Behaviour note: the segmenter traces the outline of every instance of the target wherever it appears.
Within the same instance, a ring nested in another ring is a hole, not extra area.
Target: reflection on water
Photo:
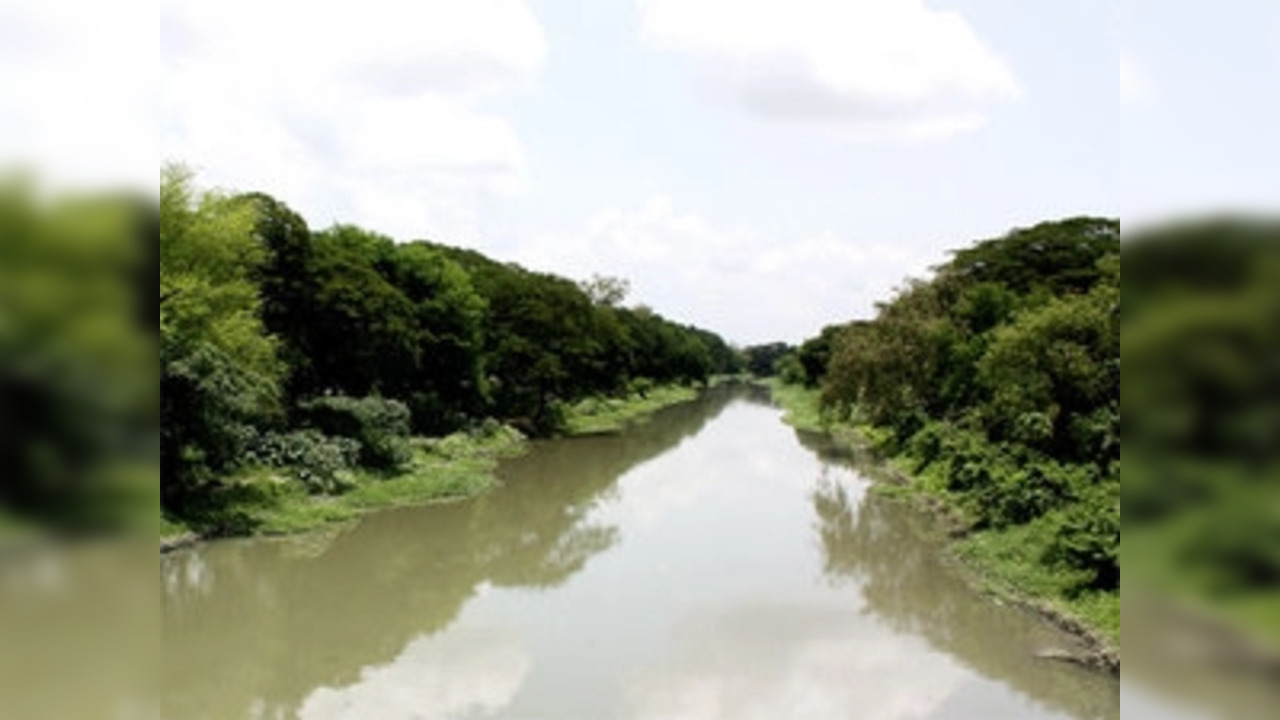
[[[1232,720],[1268,720],[1276,717],[1280,701],[1280,667],[1264,645],[1254,646],[1242,645],[1237,637],[1223,630],[1216,620],[1170,602],[1169,598],[1155,597],[1136,591],[1123,596],[1121,612],[1126,641],[1124,655],[1126,688],[1125,717],[1138,720],[1199,720],[1210,718],[1228,718]]]
[[[924,642],[877,631],[854,607],[813,609],[785,604],[763,604],[688,616],[669,660],[637,684],[627,718],[767,719],[772,718],[933,718],[966,681],[964,670],[946,657],[932,651]]]
[[[414,640],[390,664],[363,670],[357,683],[341,688],[319,687],[306,698],[297,715],[303,720],[326,720],[359,716],[380,719],[461,717],[469,713],[488,714],[505,707],[521,685],[530,665],[530,658],[512,638],[491,634],[461,632],[445,635],[437,642],[428,642],[424,636]]]
[[[161,708],[165,718],[420,718],[809,718],[1118,718],[1115,683],[1068,666],[1031,661],[1033,651],[1070,642],[1032,619],[981,600],[955,581],[904,510],[866,493],[866,482],[851,469],[805,447],[758,392],[722,388],[618,435],[548,443],[501,467],[502,485],[473,501],[380,513],[348,528],[287,540],[222,542],[164,558],[166,658]]]
[[[944,564],[938,543],[931,541],[918,513],[899,503],[872,493],[853,502],[842,484],[820,482],[813,494],[824,558],[824,570],[834,578],[843,578],[856,585],[869,610],[897,632],[917,636],[986,677],[999,679],[1018,691],[1072,717],[1096,718],[1118,717],[1118,684],[1089,670],[1072,666],[1047,667],[1047,661],[1032,660],[1037,651],[1050,648],[1084,650],[1076,643],[1033,616],[1015,611],[967,590],[962,581]]]
[[[67,544],[34,542],[20,546],[0,545],[0,718],[30,720],[88,720],[145,717],[160,652],[160,640],[155,619],[160,611],[154,584],[157,565],[155,543],[129,539]]]
[[[294,709],[318,687],[342,687],[365,681],[361,669],[409,654],[408,643],[446,627],[477,590],[492,586],[555,587],[583,566],[589,558],[617,542],[619,529],[588,520],[589,511],[606,496],[621,474],[695,433],[731,399],[723,390],[695,403],[669,408],[654,421],[623,434],[544,444],[533,453],[502,466],[500,487],[473,501],[378,513],[353,526],[289,539],[225,541],[163,557],[166,660],[163,678],[162,717],[190,719],[294,717]],[[391,717],[370,712],[342,717]],[[333,708],[314,699],[306,707]]]

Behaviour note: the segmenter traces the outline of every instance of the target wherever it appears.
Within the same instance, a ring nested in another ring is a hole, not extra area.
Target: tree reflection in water
[[[1098,675],[1075,666],[1034,659],[1035,653],[1046,648],[1078,649],[1080,645],[1041,619],[1003,605],[970,589],[946,560],[943,540],[930,530],[929,517],[904,503],[861,488],[857,491],[823,473],[811,494],[824,573],[832,581],[857,585],[868,610],[896,632],[920,636],[984,676],[1003,683],[1046,706],[1083,718],[1119,718],[1118,681],[1113,694],[1097,693]],[[808,433],[797,433],[802,443],[826,462],[850,462],[861,472],[870,458],[856,454],[836,460],[828,439]]]
[[[160,717],[192,720],[249,717],[291,717],[314,688],[355,686],[364,670],[401,656],[413,641],[447,628],[476,593],[489,586],[543,589],[557,587],[622,538],[617,527],[594,524],[587,518],[594,507],[608,499],[620,475],[698,432],[732,400],[736,392],[727,388],[709,391],[700,400],[662,410],[654,420],[619,434],[543,443],[526,456],[505,463],[499,470],[500,486],[471,501],[376,513],[353,525],[294,538],[222,541],[163,557],[164,631],[168,655],[161,682]]]

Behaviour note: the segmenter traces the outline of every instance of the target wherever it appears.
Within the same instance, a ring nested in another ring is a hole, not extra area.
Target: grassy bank
[[[184,519],[161,518],[161,549],[173,549],[204,538],[297,533],[351,520],[375,510],[461,499],[487,491],[496,481],[494,472],[501,459],[520,455],[532,447],[529,441],[513,428],[488,423],[483,430],[456,433],[442,438],[411,438],[412,456],[396,473],[379,473],[366,470],[349,470],[341,472],[339,493],[310,493],[291,468],[249,468],[228,479],[219,489],[211,492]],[[642,420],[661,408],[698,397],[699,389],[673,385],[651,388],[642,396],[638,394],[623,398],[590,398],[567,408],[565,434],[571,436],[619,431],[629,423]]]
[[[594,397],[585,399],[569,407],[566,416],[565,434],[572,436],[618,432],[630,423],[646,417],[659,409],[696,398],[700,391],[692,387],[677,385],[668,385],[650,389],[643,393],[634,393],[624,397]]]
[[[517,431],[501,426],[486,432],[458,433],[442,438],[413,438],[411,459],[396,473],[382,474],[364,470],[345,471],[341,477],[343,492],[331,494],[309,492],[288,468],[249,468],[228,479],[221,488],[211,493],[182,521],[165,518],[161,529],[162,547],[192,538],[295,533],[350,520],[372,510],[413,505],[472,496],[493,486],[495,469],[500,459],[517,455],[526,450],[529,442]]]
[[[1118,668],[1119,626],[1119,593],[1075,590],[1077,578],[1042,561],[1053,538],[1054,526],[1045,516],[1024,524],[995,529],[974,530],[971,518],[960,498],[947,490],[936,463],[921,473],[914,472],[921,462],[906,452],[884,459],[889,471],[873,473],[878,478],[891,480],[877,486],[877,492],[911,502],[935,514],[954,538],[949,552],[975,586],[1005,601],[1030,609],[1084,640],[1093,652],[1090,662],[1112,669]],[[767,383],[775,400],[785,411],[783,421],[800,429],[823,432],[842,445],[861,450],[878,445],[883,432],[875,428],[835,421],[819,412],[819,391],[770,379]]]
[[[810,389],[798,384],[787,384],[775,377],[763,381],[768,387],[774,400],[784,411],[783,421],[796,428],[818,432],[835,432],[841,428],[834,426],[823,417],[819,409],[819,390]]]

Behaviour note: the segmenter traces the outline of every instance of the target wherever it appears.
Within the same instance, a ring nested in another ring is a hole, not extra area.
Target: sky
[[[801,341],[827,324],[871,316],[906,278],[923,276],[952,250],[1036,222],[1081,214],[1119,217],[1126,225],[1224,206],[1272,210],[1280,188],[1280,2],[1103,0],[1049,3],[1009,0],[364,0],[355,3],[272,0],[159,0],[88,4],[73,0],[0,3],[0,64],[23,71],[0,74],[0,157],[37,166],[56,180],[154,185],[157,164],[187,163],[205,187],[265,191],[299,211],[314,229],[348,221],[404,241],[421,238],[477,249],[496,258],[582,280],[596,273],[629,279],[632,302],[719,332],[732,342]]]

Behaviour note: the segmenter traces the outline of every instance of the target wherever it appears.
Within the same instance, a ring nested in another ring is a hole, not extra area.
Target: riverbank
[[[1040,562],[1053,528],[1042,520],[1000,529],[974,530],[963,508],[945,491],[909,472],[914,462],[906,455],[883,458],[874,456],[879,430],[825,418],[819,408],[819,392],[772,378],[762,383],[768,387],[775,402],[785,411],[783,421],[801,430],[821,433],[851,453],[860,462],[876,465],[870,474],[877,482],[876,491],[916,505],[939,520],[939,531],[949,537],[948,556],[974,587],[999,601],[1034,612],[1079,639],[1089,651],[1082,656],[1047,653],[1045,658],[1070,660],[1112,673],[1119,673],[1119,594],[1110,592],[1069,592],[1061,573]]]
[[[622,397],[590,397],[568,407],[563,435],[569,437],[614,433],[622,431],[629,424],[643,420],[657,411],[669,406],[696,399],[705,390],[727,384],[747,381],[747,376],[727,375],[712,376],[703,388],[683,385],[666,385],[654,387]]]
[[[629,423],[640,419],[668,406],[696,398],[700,391],[692,387],[676,385],[654,387],[643,394],[634,393],[626,397],[594,397],[585,399],[569,407],[566,419],[565,436],[576,436],[619,432]]]
[[[365,470],[349,471],[342,478],[345,491],[333,494],[311,493],[285,468],[251,468],[236,474],[183,521],[161,518],[160,552],[173,551],[211,538],[302,533],[328,525],[351,521],[370,511],[465,499],[488,491],[496,482],[495,471],[500,461],[527,453],[533,443],[512,427],[488,425],[482,430],[455,433],[444,438],[412,438],[412,457],[400,472],[387,475]],[[701,389],[670,384],[625,397],[589,398],[566,409],[564,437],[618,432],[629,423],[641,421],[663,408],[697,398]]]

